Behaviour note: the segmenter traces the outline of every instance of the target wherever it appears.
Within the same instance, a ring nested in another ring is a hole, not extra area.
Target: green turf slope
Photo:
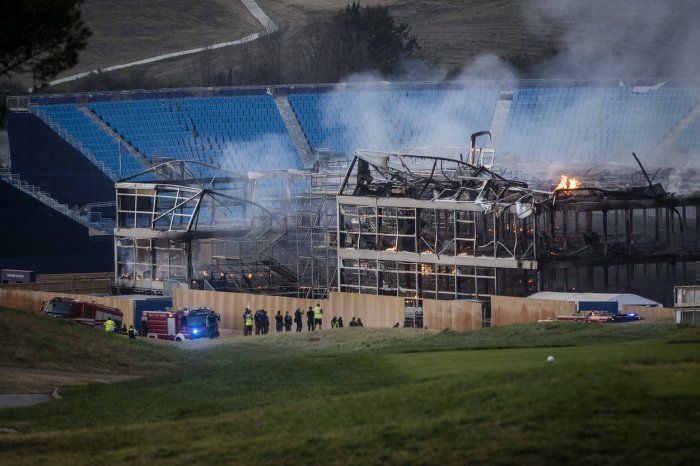
[[[700,448],[697,426],[700,421],[700,331],[664,325],[596,325],[563,323],[496,328],[467,332],[432,333],[400,329],[351,329],[235,339],[195,351],[173,350],[193,359],[170,373],[116,384],[64,387],[62,400],[34,407],[0,411],[0,427],[16,428],[20,434],[0,435],[0,454],[3,464],[265,464],[425,464],[695,464]],[[546,363],[547,355],[554,355],[554,362]]]

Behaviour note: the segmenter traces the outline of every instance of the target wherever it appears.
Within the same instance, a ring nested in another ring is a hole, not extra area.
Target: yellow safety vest
[[[248,316],[245,319],[245,325],[247,326],[251,326],[253,325],[253,321],[252,317]]]
[[[112,320],[108,320],[104,322],[105,330],[105,331],[110,332],[114,330],[114,323]]]
[[[319,320],[322,319],[322,308],[319,306],[318,306],[314,308],[314,318]]]

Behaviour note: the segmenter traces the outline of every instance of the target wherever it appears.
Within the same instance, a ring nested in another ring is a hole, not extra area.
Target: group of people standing
[[[266,310],[258,310],[253,313],[251,309],[247,308],[243,312],[244,326],[244,336],[252,335],[254,330],[256,335],[265,334],[269,333],[270,320]],[[293,317],[287,310],[283,316],[282,311],[278,310],[274,317],[275,319],[275,328],[276,332],[291,332],[293,323],[296,325],[296,332],[301,332],[303,327],[303,315],[301,309],[297,307]],[[323,309],[318,302],[315,307],[309,307],[305,314],[307,323],[307,331],[321,330],[323,323]],[[344,327],[342,316],[340,317],[333,316],[330,322],[332,329]],[[349,325],[353,327],[357,326],[362,327],[363,325],[362,320],[353,318]]]

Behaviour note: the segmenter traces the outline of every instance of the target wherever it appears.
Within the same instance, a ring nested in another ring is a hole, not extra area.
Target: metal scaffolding
[[[320,162],[316,172],[309,175],[309,189],[298,198],[297,231],[297,261],[296,268],[299,279],[299,297],[322,298],[327,296],[328,291],[337,287],[336,254],[337,247],[336,224],[336,196],[348,165],[347,160]]]

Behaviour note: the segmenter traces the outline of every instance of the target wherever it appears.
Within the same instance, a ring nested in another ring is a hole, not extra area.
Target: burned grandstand
[[[349,186],[350,171],[338,195],[338,256],[339,288],[343,291],[396,295],[417,299],[465,299],[491,295],[526,295],[546,289],[570,290],[592,288],[606,290],[614,288],[608,271],[613,267],[619,287],[619,266],[625,269],[627,285],[633,281],[636,267],[641,264],[697,261],[700,257],[700,239],[698,225],[699,196],[676,197],[657,183],[642,187],[575,187],[562,177],[562,185],[536,189],[521,181],[507,179],[493,171],[494,153],[472,146],[465,161],[404,153],[355,152],[356,184]],[[602,271],[601,277],[594,277],[596,266]]]
[[[265,176],[283,180],[288,196],[278,199],[277,209],[269,210],[260,204],[258,184],[263,174],[251,177],[227,173],[215,167],[191,162],[168,162],[117,183],[117,225],[115,233],[117,289],[168,294],[173,286],[228,291],[244,291],[321,297],[329,290],[398,296],[420,305],[423,299],[469,299],[500,295],[525,296],[541,290],[619,289],[621,272],[625,290],[652,264],[700,261],[699,215],[700,196],[675,196],[650,179],[640,162],[647,186],[624,186],[619,177],[637,180],[634,169],[619,170],[617,184],[604,187],[585,174],[569,179],[562,175],[558,185],[529,186],[526,182],[506,178],[494,171],[495,151],[474,145],[478,136],[491,136],[485,132],[473,135],[465,156],[452,158],[396,152],[356,151],[348,168],[322,166],[322,171],[269,173]],[[304,179],[307,191],[293,197],[290,180]],[[325,179],[326,187],[319,187],[319,178]]]
[[[11,158],[3,175],[2,188],[53,209],[64,222],[79,222],[86,234],[65,234],[59,243],[35,237],[34,244],[62,245],[80,237],[82,250],[99,241],[101,252],[86,254],[93,265],[107,253],[117,293],[170,294],[175,287],[321,298],[333,290],[405,297],[408,303],[428,299],[479,299],[494,295],[525,296],[537,291],[637,291],[658,301],[669,302],[673,285],[695,283],[700,253],[700,179],[693,163],[700,151],[700,84],[677,82],[644,93],[612,83],[479,83],[424,83],[141,91],[68,96],[41,96],[9,99]],[[30,266],[16,248],[3,252],[14,268],[38,269],[52,253],[64,266],[78,256],[47,251],[35,256]],[[29,225],[32,239],[41,231],[36,225]],[[665,154],[673,154],[673,163],[661,164]],[[645,167],[636,162],[631,150],[637,150]],[[475,129],[489,129],[471,138],[467,134]],[[13,210],[19,220],[29,218]]]

